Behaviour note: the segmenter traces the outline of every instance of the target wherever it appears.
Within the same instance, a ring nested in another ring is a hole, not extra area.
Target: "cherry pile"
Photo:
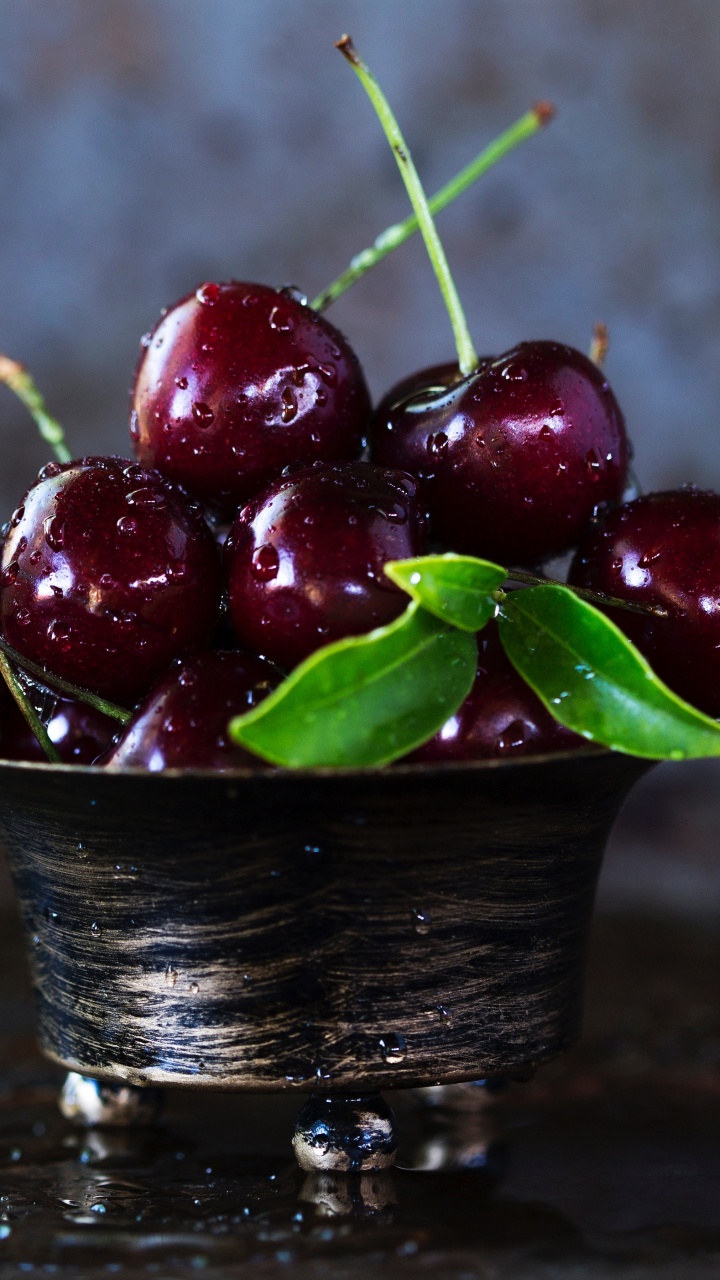
[[[616,619],[671,687],[714,716],[720,715],[720,495],[683,490],[622,501],[627,491],[629,447],[623,414],[599,364],[571,347],[550,341],[525,341],[501,355],[477,357],[469,340],[458,342],[458,361],[415,372],[398,383],[373,409],[361,364],[346,338],[295,289],[232,281],[206,282],[166,310],[142,343],[131,395],[130,436],[135,457],[90,457],[47,464],[4,526],[0,580],[0,625],[5,641],[48,672],[125,706],[140,705],[112,742],[117,723],[71,699],[57,699],[46,724],[61,760],[156,769],[198,766],[222,769],[255,761],[226,737],[229,718],[254,706],[306,657],[332,640],[365,633],[400,616],[408,598],[383,572],[386,562],[438,551],[455,551],[538,572],[549,557],[574,555],[568,581],[637,603],[664,607],[665,618],[618,611]],[[510,665],[492,623],[479,636],[477,679],[462,708],[410,760],[435,762],[574,749],[588,744],[557,723]],[[7,758],[39,759],[41,751],[5,690],[0,699],[0,751]]]
[[[94,457],[45,467],[8,522],[2,556],[0,611],[3,635],[17,650],[63,678],[124,704],[144,700],[106,757],[108,763],[150,768],[248,764],[249,755],[226,741],[229,716],[252,706],[301,660],[331,640],[366,632],[399,616],[408,599],[383,573],[384,562],[418,555],[430,547],[473,552],[525,567],[572,547],[606,504],[620,500],[626,479],[627,445],[623,416],[604,377],[584,355],[555,343],[528,342],[463,378],[455,365],[419,372],[388,394],[373,415],[361,365],[346,340],[321,316],[286,291],[236,282],[204,285],[168,310],[143,343],[132,395],[130,432],[139,460]],[[477,680],[464,708],[415,759],[474,758],[576,746],[581,741],[558,725],[510,667],[496,638],[483,636]],[[71,713],[101,721],[62,757],[86,762],[101,755],[116,725],[78,705]],[[13,714],[14,742],[4,754],[38,757],[39,750]],[[226,541],[210,532],[231,525]]]

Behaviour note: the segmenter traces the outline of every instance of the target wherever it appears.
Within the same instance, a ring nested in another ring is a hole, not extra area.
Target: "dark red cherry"
[[[79,701],[49,696],[52,708],[47,725],[48,736],[57,749],[63,762],[69,764],[92,764],[108,746],[117,730],[117,722]],[[0,688],[0,757],[11,760],[46,761],[45,754],[3,682]]]
[[[120,702],[133,703],[175,657],[207,644],[218,618],[221,587],[220,559],[212,536],[197,508],[172,483],[132,462],[116,458],[87,458],[62,466],[50,463],[14,513],[3,550],[0,580],[0,612],[3,634],[18,650],[64,678]]]
[[[260,764],[258,758],[231,742],[227,730],[230,719],[253,708],[278,684],[281,677],[272,665],[261,658],[234,651],[214,651],[203,653],[174,665],[156,684],[140,705],[117,741],[99,763],[116,767],[142,768],[154,772],[170,768],[207,768],[217,770]]]
[[[640,649],[661,679],[682,697],[714,717],[720,717],[720,494],[688,488],[642,496],[610,513],[600,526],[591,530],[579,546],[569,573],[570,582],[641,604],[662,606],[669,614],[664,619],[612,609],[612,618]]]
[[[359,361],[339,330],[290,293],[255,284],[230,282],[205,284],[170,308],[149,336],[137,368],[131,408],[131,432],[140,461],[179,482],[202,499],[225,509],[250,499],[291,463],[310,464],[317,460],[349,460],[359,456],[370,417],[369,394]]]
[[[478,665],[475,680],[470,693],[457,712],[432,739],[408,756],[407,760],[424,763],[500,758],[588,748],[587,741],[558,723],[512,666],[503,649],[495,622],[490,622],[478,636]]]
[[[417,482],[408,475],[359,462],[344,464],[319,464],[281,478],[244,508],[235,521],[226,545],[230,613],[236,631],[244,647],[260,652],[283,668],[291,668],[320,646],[346,636],[364,633],[397,617],[408,604],[407,596],[394,587],[382,570],[386,561],[414,556],[422,550],[423,523],[416,500]]]
[[[375,462],[408,470],[424,479],[432,532],[451,549],[512,564],[532,564],[573,546],[599,508],[622,498],[629,455],[624,420],[610,387],[597,367],[580,352],[558,343],[537,341],[522,344],[446,390],[414,390],[402,400],[390,392],[375,416],[371,430],[371,453]]]

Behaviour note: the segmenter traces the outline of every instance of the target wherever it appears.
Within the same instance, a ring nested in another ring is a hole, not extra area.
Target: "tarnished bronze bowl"
[[[578,1034],[586,943],[596,881],[606,837],[624,796],[648,763],[594,749],[583,753],[452,766],[399,766],[382,770],[285,772],[259,768],[230,774],[113,772],[92,768],[7,763],[0,765],[0,824],[21,908],[38,1004],[39,1040],[44,1053],[80,1076],[142,1088],[159,1085],[227,1090],[315,1092],[296,1136],[296,1152],[306,1167],[376,1167],[392,1160],[392,1124],[372,1094],[380,1090],[520,1074],[565,1049]],[[77,1101],[79,1082],[74,1076],[74,1108],[97,1120],[119,1089],[99,1090],[94,1111]]]

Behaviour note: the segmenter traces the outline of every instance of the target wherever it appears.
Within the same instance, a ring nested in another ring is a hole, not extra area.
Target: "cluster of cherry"
[[[582,353],[552,342],[527,342],[463,378],[453,363],[418,373],[389,392],[373,414],[360,362],[341,333],[292,291],[234,282],[204,285],[167,311],[143,344],[132,396],[131,432],[138,461],[103,457],[46,465],[5,528],[0,596],[3,635],[18,651],[60,677],[126,705],[144,699],[104,759],[149,768],[246,764],[249,756],[227,739],[228,718],[254,705],[291,669],[322,644],[390,622],[404,610],[408,599],[383,573],[383,564],[439,547],[527,567],[579,544],[570,580],[639,601],[663,604],[673,616],[660,620],[626,612],[621,620],[670,685],[718,715],[720,695],[701,686],[696,647],[715,638],[705,596],[716,587],[697,574],[720,527],[720,498],[688,490],[620,503],[626,483],[628,448],[622,413],[602,372]],[[556,722],[510,666],[492,624],[482,633],[476,683],[464,706],[414,758],[467,758],[567,746],[577,739]],[[63,759],[88,762],[104,752],[118,725],[90,707],[63,699],[49,727]],[[5,755],[37,755],[27,730],[9,716],[2,736]],[[682,624],[683,648],[675,652],[673,618]]]
[[[405,178],[458,335],[458,362],[423,370],[395,386],[373,412],[362,368],[346,339],[299,291],[238,282],[206,283],[165,312],[143,343],[132,394],[130,429],[136,460],[97,456],[46,465],[5,527],[0,578],[0,665],[17,704],[27,710],[23,679],[7,662],[7,644],[57,690],[63,680],[98,695],[94,708],[67,696],[53,707],[51,718],[28,714],[50,758],[142,767],[229,767],[256,761],[227,735],[230,717],[252,708],[315,649],[387,624],[404,612],[408,598],[383,571],[387,563],[442,549],[529,568],[575,550],[568,582],[663,612],[615,612],[616,619],[670,687],[708,714],[720,717],[720,496],[687,489],[625,501],[629,451],[623,417],[599,362],[554,341],[525,342],[498,358],[476,358],[421,189],[402,138],[375,83],[345,37],[340,44],[375,101]],[[509,663],[492,621],[479,636],[476,682],[459,711],[409,758],[432,761],[562,749],[587,742],[559,724]],[[5,757],[37,758],[42,750],[8,696],[0,725],[0,750]],[[131,717],[107,702],[139,706]]]

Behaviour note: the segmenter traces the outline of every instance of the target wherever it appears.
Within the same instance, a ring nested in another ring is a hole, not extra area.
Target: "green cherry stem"
[[[63,463],[71,461],[72,455],[67,446],[63,429],[59,422],[48,413],[44,400],[27,369],[21,364],[0,353],[0,381],[6,384],[20,399],[34,419],[42,439],[50,445],[58,462]]]
[[[430,212],[434,215],[449,205],[518,145],[532,137],[552,120],[555,110],[551,103],[539,102],[479,153],[475,158],[431,197],[428,202]],[[374,240],[373,244],[354,256],[346,269],[312,301],[311,306],[315,311],[322,311],[336,300],[378,263],[417,232],[419,228],[418,218],[412,213],[406,219],[387,228]]]
[[[46,670],[43,666],[24,656],[0,636],[0,664],[7,661],[32,675],[37,681],[53,690],[83,702],[109,717],[123,724],[127,723],[131,717],[131,712],[113,703]]]
[[[454,334],[460,371],[466,377],[477,367],[478,359],[463,310],[425,194],[407,145],[385,96],[373,75],[358,55],[349,36],[345,34],[336,45],[352,66],[370,99],[393,152],[407,191],[448,311]]]
[[[29,701],[6,656],[0,652],[0,672],[16,704],[48,759],[52,763],[61,763],[61,758],[56,748],[50,739],[46,729]]]
[[[663,618],[668,616],[668,612],[660,606],[644,605],[617,598],[604,593],[551,579],[520,570],[512,569],[508,571],[508,580],[518,582],[528,586],[538,586],[551,585],[564,586],[574,594],[587,601],[602,607],[612,607],[639,614]],[[507,593],[502,591],[496,594],[503,596]]]

